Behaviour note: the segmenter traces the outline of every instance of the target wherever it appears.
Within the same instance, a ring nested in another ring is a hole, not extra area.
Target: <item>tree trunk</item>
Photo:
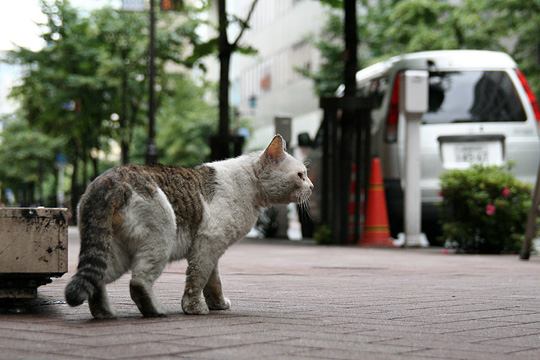
[[[79,194],[78,189],[79,189],[77,179],[78,181],[78,164],[79,160],[76,151],[73,161],[73,169],[71,177],[71,197],[70,201],[71,211],[72,217],[71,218],[73,226],[77,224],[77,220],[76,211],[79,198]]]
[[[99,161],[98,157],[92,157],[91,159],[93,171],[93,175],[92,180],[99,176]]]
[[[345,96],[356,96],[356,75],[358,63],[357,54],[358,40],[357,31],[356,8],[356,0],[345,0],[344,4],[345,20],[344,28],[345,32],[344,36],[345,38],[345,70],[344,74]]]
[[[345,62],[344,67],[344,79],[345,89],[344,94],[346,98],[352,98],[356,96],[357,51],[357,46],[358,42],[357,33],[356,8],[356,0],[344,0],[344,35],[345,47],[344,58]],[[354,130],[354,122],[358,115],[354,109],[344,108],[342,119],[339,125],[341,129],[340,150],[340,157],[343,163],[339,177],[339,184],[342,189],[349,189],[353,157],[353,153],[352,149],[355,148],[355,141],[361,141],[360,136],[353,136]],[[343,215],[347,213],[349,195],[347,191],[342,191],[338,196],[340,205],[339,216],[339,228],[335,230],[338,239],[347,243],[351,243],[355,235],[349,233],[347,216]]]
[[[29,205],[31,206],[35,206],[36,202],[35,194],[36,192],[36,186],[35,182],[30,182],[29,187]]]
[[[129,163],[129,153],[128,130],[128,84],[127,71],[125,68],[122,73],[121,96],[121,112],[119,121],[120,129],[120,140],[121,158],[121,162],[124,166]],[[125,60],[127,55],[124,50],[122,53],[122,59],[125,67]]]
[[[231,53],[226,51],[224,54],[220,54],[220,74],[219,97],[219,135],[223,137],[228,137],[229,133],[230,120],[229,99],[229,81],[230,59]]]
[[[85,190],[88,183],[88,154],[85,150],[83,153],[83,160],[82,177],[81,186],[82,184],[82,188],[83,192]]]
[[[225,158],[229,157],[229,149],[228,142],[230,117],[229,110],[229,77],[231,50],[231,46],[228,41],[227,30],[228,24],[226,12],[226,0],[218,0],[218,18],[219,38],[218,43],[220,66],[219,93],[219,122],[218,137],[214,140],[215,152],[214,157],[221,158]]]
[[[38,171],[38,180],[37,189],[38,197],[37,201],[40,206],[45,206],[45,200],[43,188],[44,178],[43,171],[43,167],[42,169],[41,165]]]

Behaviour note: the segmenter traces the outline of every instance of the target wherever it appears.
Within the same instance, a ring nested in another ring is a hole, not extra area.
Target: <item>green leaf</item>
[[[251,46],[239,46],[235,49],[241,54],[246,55],[255,55],[258,53],[257,49],[256,49]]]

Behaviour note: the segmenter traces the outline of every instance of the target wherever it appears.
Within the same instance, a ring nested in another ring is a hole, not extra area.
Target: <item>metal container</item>
[[[68,271],[68,244],[66,210],[62,208],[0,208],[0,299],[34,298],[37,294],[37,287],[52,282],[51,277],[59,277]]]

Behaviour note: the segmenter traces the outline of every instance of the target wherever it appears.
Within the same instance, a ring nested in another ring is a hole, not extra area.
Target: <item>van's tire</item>
[[[403,225],[404,221],[403,214],[404,199],[403,192],[401,188],[400,180],[389,179],[385,179],[384,182],[385,195],[387,204],[388,215],[391,235],[393,238],[397,238],[398,234],[403,231]]]
[[[384,180],[385,189],[385,193],[387,204],[389,220],[390,231],[392,238],[397,238],[398,234],[404,231],[404,216],[403,212],[404,204],[404,194],[399,180]],[[422,204],[422,222],[421,226],[422,230],[426,235],[429,241],[431,246],[441,246],[442,242],[440,238],[442,234],[438,204]]]
[[[431,203],[425,204],[425,202],[422,206],[422,230],[426,235],[429,241],[431,246],[443,246],[445,242],[441,239],[442,233],[442,228],[440,222],[440,213],[439,204]]]

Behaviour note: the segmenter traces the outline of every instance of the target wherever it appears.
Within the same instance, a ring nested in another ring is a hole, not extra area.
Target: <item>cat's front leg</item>
[[[208,241],[198,241],[191,250],[191,254],[188,255],[188,267],[186,273],[186,281],[185,288],[182,300],[182,309],[187,314],[201,315],[209,313],[209,308],[203,295],[203,290],[207,283],[216,265],[219,258],[223,252],[210,246]]]
[[[207,305],[210,310],[228,310],[231,305],[230,299],[223,297],[222,287],[217,264],[216,264],[205,287],[203,292]]]

